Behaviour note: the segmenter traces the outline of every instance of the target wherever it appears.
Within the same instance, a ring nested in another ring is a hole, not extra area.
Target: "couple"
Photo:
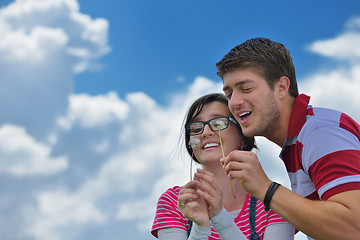
[[[293,239],[294,229],[289,223],[309,236],[309,239],[360,239],[360,126],[347,115],[333,110],[313,107],[309,104],[309,97],[298,93],[294,67],[289,52],[283,45],[264,38],[257,38],[248,40],[232,49],[217,65],[219,76],[223,79],[225,98],[220,94],[210,94],[196,100],[188,111],[185,127],[185,143],[189,153],[195,161],[199,162],[202,166],[194,175],[194,180],[181,187],[175,187],[168,190],[160,197],[152,230],[152,234],[160,239],[258,239],[270,240]],[[280,155],[286,167],[292,186],[293,192],[267,178],[255,154],[249,151],[254,147],[253,136],[264,136],[283,148]]]

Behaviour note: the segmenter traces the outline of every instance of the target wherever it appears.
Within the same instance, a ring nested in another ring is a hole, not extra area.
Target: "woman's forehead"
[[[200,113],[194,119],[204,118],[208,118],[222,116],[230,116],[230,112],[227,105],[224,103],[222,102],[216,101],[214,102],[208,103],[204,105]]]

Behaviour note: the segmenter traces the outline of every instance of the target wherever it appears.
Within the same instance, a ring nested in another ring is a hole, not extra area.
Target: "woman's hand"
[[[181,189],[179,193],[178,200],[178,207],[184,217],[194,222],[199,226],[204,227],[208,227],[210,224],[210,219],[208,211],[208,205],[204,198],[200,196],[197,192],[197,188],[194,181],[191,181],[184,185]]]
[[[195,185],[197,186],[197,194],[201,197],[205,199],[208,205],[208,211],[210,219],[215,216],[220,212],[223,207],[222,202],[223,193],[220,187],[217,185],[215,177],[213,174],[207,171],[202,169],[198,169],[194,176]]]
[[[247,151],[242,151],[237,150],[230,152],[230,154],[224,158],[220,160],[224,166],[225,172],[231,178],[229,179],[237,178],[244,189],[250,194],[260,200],[263,201],[266,192],[271,183],[271,182],[266,175],[255,153]]]

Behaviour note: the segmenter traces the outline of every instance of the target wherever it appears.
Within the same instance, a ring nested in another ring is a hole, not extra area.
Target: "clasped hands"
[[[194,175],[194,180],[189,182],[183,186],[179,193],[178,202],[178,207],[185,218],[186,218],[194,222],[198,225],[202,227],[208,227],[210,224],[210,219],[215,216],[221,211],[222,207],[222,191],[216,182],[215,176],[211,173],[205,170],[201,169],[197,169]]]

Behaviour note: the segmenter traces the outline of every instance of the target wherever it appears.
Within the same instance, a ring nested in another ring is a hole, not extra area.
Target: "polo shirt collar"
[[[292,109],[290,119],[288,127],[287,139],[298,135],[299,133],[306,121],[306,114],[310,97],[304,94],[300,94],[297,98],[296,96]]]

